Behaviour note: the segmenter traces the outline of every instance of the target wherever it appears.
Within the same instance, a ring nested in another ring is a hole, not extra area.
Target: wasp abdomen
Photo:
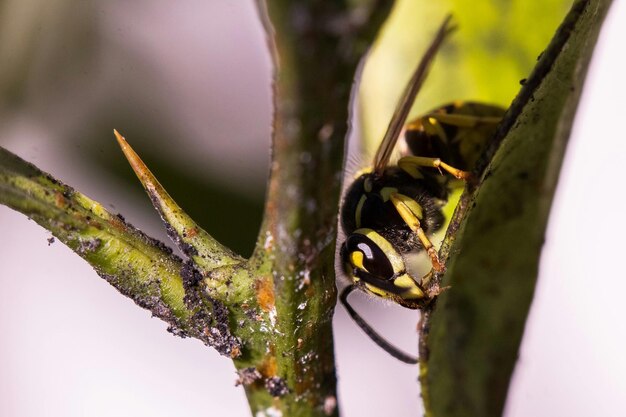
[[[501,106],[469,101],[458,101],[440,107],[409,122],[405,129],[405,141],[412,155],[438,158],[457,168],[464,170],[472,169],[488,141],[494,133],[497,125],[506,111]]]

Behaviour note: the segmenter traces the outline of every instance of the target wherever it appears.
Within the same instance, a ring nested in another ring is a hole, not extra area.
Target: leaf
[[[489,153],[495,154],[487,167],[488,157],[480,168],[484,174],[478,187],[469,191],[463,196],[452,223],[454,229],[460,225],[455,240],[450,233],[442,249],[444,255],[452,254],[443,283],[452,287],[441,296],[427,323],[423,349],[422,377],[428,414],[436,416],[499,416],[502,412],[534,290],[540,254],[550,208],[563,156],[590,59],[602,23],[610,4],[609,0],[576,2],[509,110],[496,136]]]

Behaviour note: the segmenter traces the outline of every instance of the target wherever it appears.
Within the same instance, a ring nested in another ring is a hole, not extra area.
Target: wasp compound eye
[[[342,253],[344,265],[349,265],[353,268],[366,271],[382,279],[392,279],[394,275],[394,269],[390,261],[383,250],[370,238],[364,234],[356,233],[349,236],[345,242]]]

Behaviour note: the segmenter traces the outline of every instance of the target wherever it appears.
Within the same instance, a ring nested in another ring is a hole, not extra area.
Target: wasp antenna
[[[348,297],[351,292],[357,288],[357,285],[353,284],[345,288],[340,295],[340,300],[342,304],[346,309],[351,317],[355,322],[368,336],[372,340],[380,347],[392,356],[401,361],[408,364],[418,364],[418,358],[404,352],[394,346],[375,331],[351,306],[348,301]]]
[[[458,30],[459,25],[455,22],[453,22],[453,17],[452,13],[450,13],[445,16],[444,21],[442,24],[442,27],[445,27],[446,32],[446,36],[447,35],[457,30]]]
[[[374,160],[374,172],[380,176],[388,164],[393,150],[402,130],[414,101],[427,75],[433,60],[446,37],[456,29],[456,25],[451,24],[452,15],[448,14],[442,23],[433,40],[417,66],[398,103],[392,117],[384,137],[376,153]]]

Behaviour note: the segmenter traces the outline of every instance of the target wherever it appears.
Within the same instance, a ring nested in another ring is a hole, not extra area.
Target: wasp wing
[[[381,174],[388,165],[391,155],[400,135],[414,101],[427,75],[433,61],[446,36],[455,30],[457,26],[451,25],[451,20],[452,16],[448,15],[444,20],[429,47],[420,61],[404,91],[397,105],[384,137],[374,157],[374,173]]]
[[[357,68],[351,89],[351,93],[349,102],[348,129],[344,146],[344,156],[342,176],[342,185],[338,217],[337,218],[337,244],[335,250],[335,274],[342,282],[342,284],[349,284],[350,282],[343,269],[340,252],[342,244],[346,239],[347,235],[343,227],[341,219],[341,214],[347,189],[351,185],[354,180],[354,174],[362,164],[355,156],[359,156],[363,154],[362,141],[356,139],[361,136],[360,128],[361,122],[359,115],[359,98],[358,98],[364,67],[369,55],[369,50],[361,59]]]

